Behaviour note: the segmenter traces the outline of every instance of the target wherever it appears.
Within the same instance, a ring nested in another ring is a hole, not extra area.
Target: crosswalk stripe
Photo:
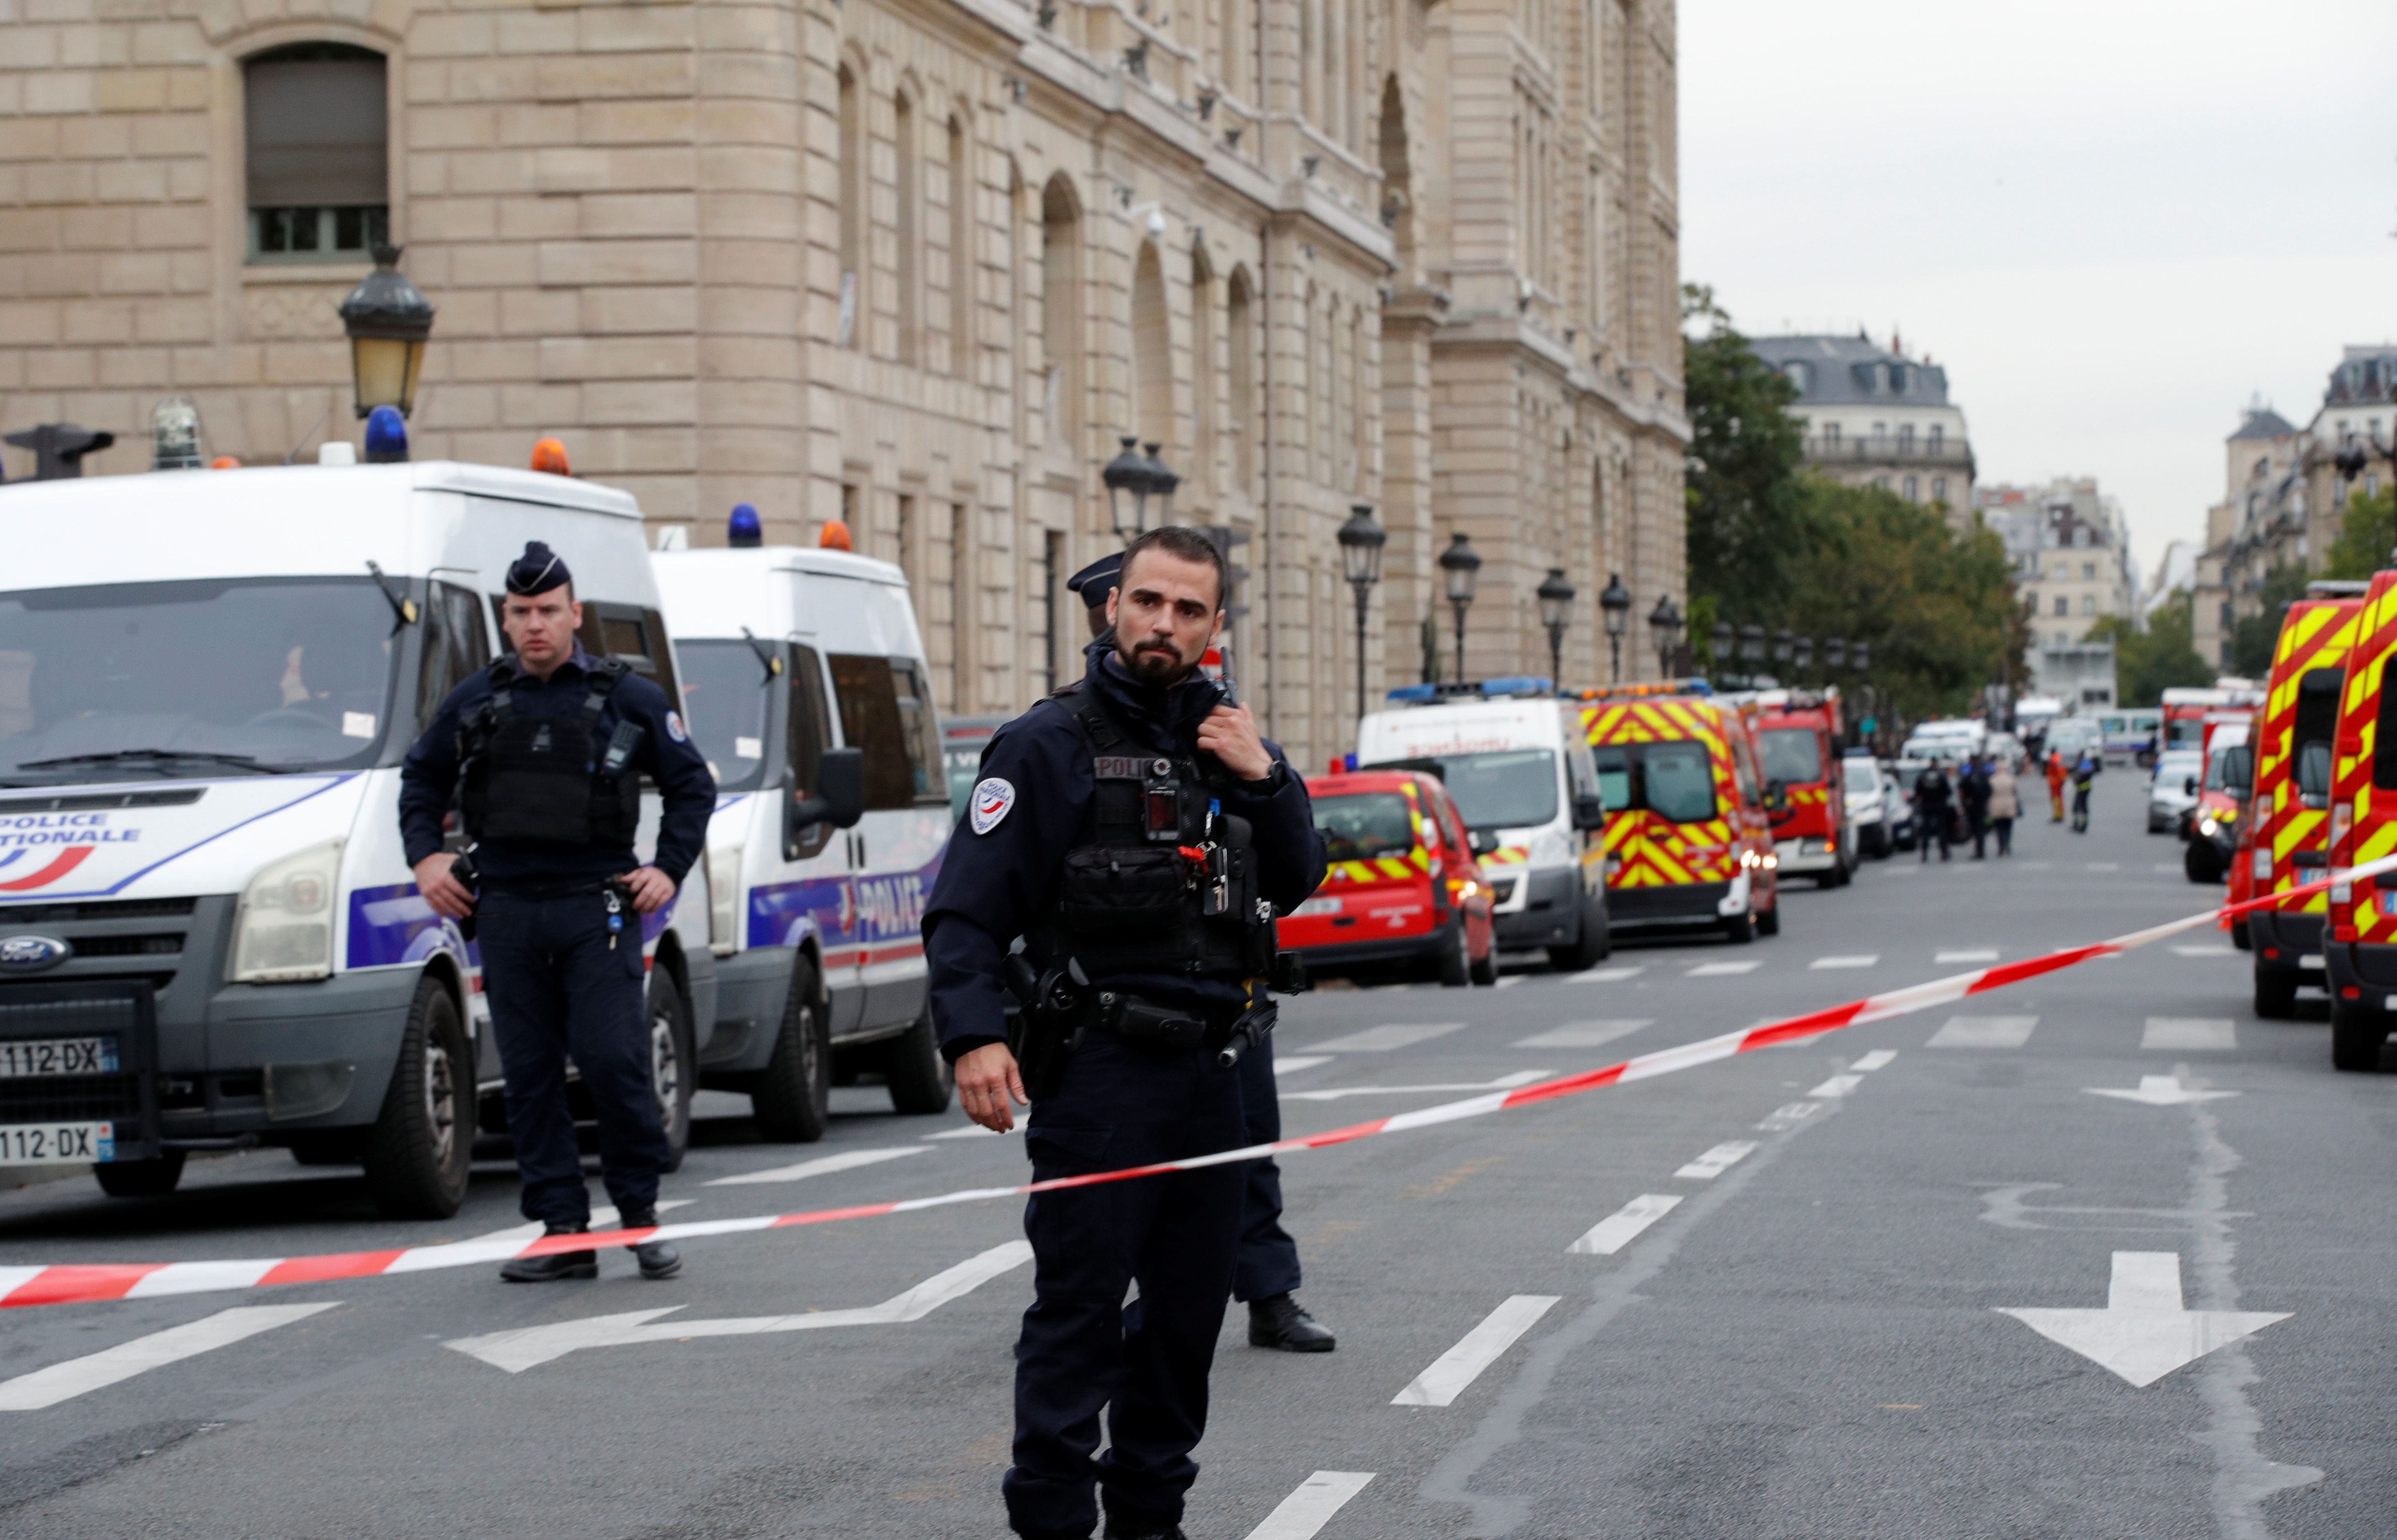
[[[2228,1051],[2237,1048],[2235,1023],[2228,1019],[2205,1019],[2147,1017],[2140,1046],[2142,1050],[2176,1051]]]
[[[1877,965],[1879,958],[1878,955],[1827,956],[1814,959],[1810,965],[1811,969],[1816,971],[1857,969],[1867,969]]]
[[[227,1346],[334,1307],[338,1301],[301,1305],[234,1307],[195,1321],[142,1336],[91,1355],[53,1365],[0,1383],[0,1412],[42,1410],[150,1371]]]
[[[1927,1048],[1976,1050],[2018,1049],[2024,1047],[2039,1022],[2038,1016],[2005,1016],[1979,1017],[1953,1016],[1925,1043]]]
[[[1761,960],[1719,961],[1701,964],[1687,971],[1684,976],[1694,978],[1743,975],[1761,966]]]
[[[1600,1047],[1653,1024],[1653,1019],[1599,1020],[1565,1023],[1550,1030],[1514,1042],[1511,1046],[1520,1049],[1580,1049]]]
[[[1407,1047],[1463,1029],[1465,1022],[1432,1024],[1388,1024],[1378,1025],[1327,1041],[1306,1044],[1308,1051],[1326,1052],[1357,1051],[1385,1051]]]

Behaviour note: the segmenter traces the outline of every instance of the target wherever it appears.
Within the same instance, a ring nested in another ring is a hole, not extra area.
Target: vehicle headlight
[[[2201,822],[2199,827],[2201,835],[2211,837],[2216,832],[2217,825],[2214,818],[2210,816]]]
[[[244,891],[236,909],[231,982],[288,982],[326,978],[332,971],[335,903],[343,841],[337,838],[304,850],[261,868]]]
[[[744,851],[741,845],[712,847],[706,851],[706,867],[710,902],[710,950],[717,956],[729,956],[740,950],[741,877]]]

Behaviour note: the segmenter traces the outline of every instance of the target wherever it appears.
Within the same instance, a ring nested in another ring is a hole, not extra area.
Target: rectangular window
[[[256,264],[363,261],[372,245],[389,240],[386,63],[382,55],[343,45],[309,44],[279,49],[252,60],[244,68],[246,200],[249,212],[248,260]]]
[[[946,805],[947,793],[941,769],[937,723],[917,666],[911,661],[869,656],[833,654],[829,661],[844,743],[863,751],[867,810],[906,809],[919,804]]]
[[[434,583],[424,616],[424,654],[419,683],[416,718],[420,732],[429,727],[449,692],[489,661],[490,654],[480,604],[473,592],[448,583]]]
[[[1944,446],[1944,424],[1933,424],[1928,427],[1926,436],[1928,452],[1933,456],[1937,456],[1942,452]]]
[[[905,755],[916,805],[947,805],[947,791],[936,707],[924,667],[914,660],[900,658],[890,661],[896,691],[903,748]]]
[[[1908,502],[1919,502],[1919,478],[1910,475],[1904,478],[1903,494]]]
[[[2069,615],[2069,598],[2064,596],[2057,596],[2055,599],[2055,614],[2060,618]]]
[[[1932,493],[1934,501],[1943,502],[1948,500],[1948,484],[1946,476],[1934,477],[1932,484]],[[1935,452],[1937,429],[1933,430],[1934,441],[1933,446]]]
[[[2397,790],[2397,657],[2383,664],[2373,764],[2373,783],[2376,789]]]
[[[795,643],[791,648],[791,674],[786,731],[786,760],[794,797],[806,797],[816,791],[824,753],[832,745],[822,660],[814,649]],[[829,842],[835,825],[824,821],[803,830],[785,859],[804,859],[815,855]]]

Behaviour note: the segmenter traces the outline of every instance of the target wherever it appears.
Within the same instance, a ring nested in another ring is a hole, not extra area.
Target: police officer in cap
[[[1315,891],[1326,865],[1303,781],[1198,665],[1222,623],[1223,560],[1203,534],[1172,527],[1133,541],[1107,606],[1111,634],[1090,646],[1085,677],[1000,729],[984,751],[982,777],[929,899],[925,929],[934,1018],[967,1114],[988,1129],[1011,1129],[1015,1105],[1031,1105],[1026,1142],[1036,1181],[1167,1161],[1242,1146],[1246,1139],[1240,1078],[1221,1060],[1257,1043],[1274,1011],[1265,985],[1278,972],[1272,921]],[[1246,1172],[1227,1165],[1036,1195],[1025,1208],[1037,1274],[1017,1351],[1014,1461],[1002,1484],[1012,1529],[1032,1540],[1085,1540],[1098,1524],[1102,1488],[1108,1540],[1175,1540],[1205,1419],[1209,1368],[1236,1268]],[[1026,1004],[1017,1042],[1007,1040],[1002,989]],[[1136,1281],[1139,1319],[1128,1321],[1122,1303]],[[1109,1450],[1093,1461],[1105,1409]]]
[[[625,1229],[654,1226],[660,1177],[671,1154],[652,1081],[641,917],[665,909],[701,850],[715,797],[714,777],[662,689],[616,659],[594,659],[575,639],[583,617],[567,564],[542,542],[531,542],[507,573],[502,624],[513,650],[454,689],[405,761],[399,810],[405,847],[420,891],[435,912],[477,925],[485,991],[505,1076],[507,1120],[523,1180],[521,1212],[554,1235],[588,1233],[590,1208],[565,1077],[569,1055],[596,1109],[604,1179]],[[596,1277],[596,1252],[583,1249],[511,1261],[501,1271],[510,1282]],[[653,862],[642,865],[633,850],[644,774],[661,788],[664,809]],[[633,1248],[643,1278],[668,1279],[681,1267],[675,1245],[654,1239]],[[472,840],[467,866],[444,850],[444,815],[454,804]]]
[[[1293,1298],[1303,1278],[1295,1242],[1280,1224],[1283,1204],[1279,1162],[1268,1157],[1247,1165],[1239,1254],[1233,1277],[1232,1298],[1249,1306],[1248,1334],[1251,1346],[1293,1352],[1330,1352],[1337,1346],[1335,1334],[1314,1319]],[[1281,1137],[1271,1038],[1266,1037],[1236,1065],[1242,1096],[1246,1145],[1274,1143]],[[1068,578],[1067,587],[1085,601],[1091,635],[1095,639],[1108,634],[1107,607],[1124,558],[1122,553],[1110,553]]]

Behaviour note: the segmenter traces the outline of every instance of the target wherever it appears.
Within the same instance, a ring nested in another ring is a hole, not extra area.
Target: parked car
[[[1842,757],[1841,770],[1848,823],[1855,829],[1858,848],[1863,854],[1878,859],[1888,857],[1893,848],[1887,815],[1887,785],[1878,763],[1868,750],[1851,752]]]
[[[2198,802],[2193,782],[2203,774],[2203,755],[2196,749],[2174,749],[2160,754],[2150,778],[2148,797],[2147,832],[2152,834],[2174,831],[2187,837],[2187,814]]]
[[[1311,971],[1390,962],[1428,971],[1446,986],[1496,983],[1492,892],[1480,877],[1476,850],[1440,778],[1427,772],[1409,770],[1346,772],[1309,778],[1306,784],[1318,827],[1326,838],[1327,873],[1317,892],[1279,923],[1280,945],[1303,954]]]

